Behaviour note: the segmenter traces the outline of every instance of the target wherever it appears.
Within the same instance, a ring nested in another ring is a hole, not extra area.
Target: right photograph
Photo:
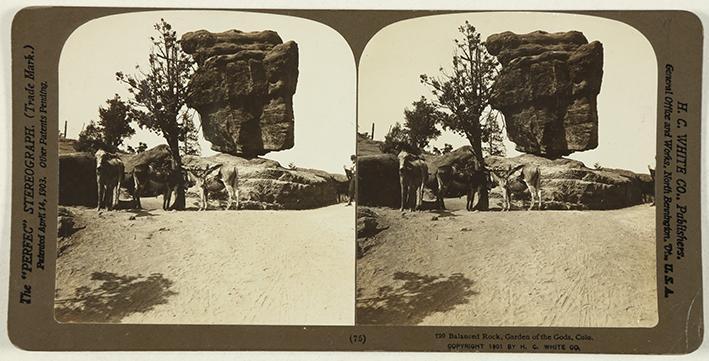
[[[439,15],[406,20],[389,25],[372,37],[361,55],[358,82],[356,323],[362,325],[518,326],[567,327],[654,327],[658,320],[655,184],[658,66],[652,46],[640,32],[625,23],[600,17],[567,14],[498,12]]]

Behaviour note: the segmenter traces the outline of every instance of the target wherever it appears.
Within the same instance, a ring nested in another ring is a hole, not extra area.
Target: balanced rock
[[[200,114],[203,133],[215,151],[249,157],[292,148],[294,144],[294,122],[292,98],[296,90],[298,74],[298,46],[294,41],[283,42],[277,33],[272,31],[246,32],[235,30],[217,33],[202,30],[184,34],[180,40],[184,51],[192,55],[199,66],[190,81],[191,92],[186,103]]]
[[[575,31],[560,33],[549,33],[538,31],[526,34],[501,33],[488,36],[486,46],[489,53],[496,56],[502,67],[493,88],[491,103],[492,107],[501,111],[505,117],[508,138],[515,143],[517,151],[554,158],[580,151],[595,149],[598,144],[598,121],[596,97],[600,91],[603,69],[603,45],[597,41],[589,42],[582,33]]]

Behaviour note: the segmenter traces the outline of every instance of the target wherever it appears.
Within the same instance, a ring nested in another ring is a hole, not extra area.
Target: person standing
[[[352,163],[348,166],[344,166],[345,172],[347,176],[349,181],[348,188],[348,201],[346,206],[350,206],[355,199],[356,185],[356,171],[357,159],[356,155],[351,155],[350,159]]]

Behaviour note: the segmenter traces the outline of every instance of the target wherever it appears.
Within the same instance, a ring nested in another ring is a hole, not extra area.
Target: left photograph
[[[64,323],[354,325],[355,247],[354,175],[356,160],[356,71],[353,55],[346,41],[331,27],[306,19],[279,15],[222,11],[147,11],[97,18],[75,29],[63,47],[59,68],[59,189],[55,319]]]

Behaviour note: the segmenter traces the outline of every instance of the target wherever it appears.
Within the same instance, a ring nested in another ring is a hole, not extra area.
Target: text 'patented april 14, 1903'
[[[23,110],[22,165],[22,204],[23,216],[16,221],[21,222],[22,237],[21,266],[20,276],[23,281],[23,286],[20,292],[18,301],[23,304],[30,304],[32,299],[31,275],[34,270],[44,270],[45,266],[47,194],[47,179],[46,170],[48,153],[47,149],[48,107],[48,82],[39,79],[35,70],[37,65],[37,52],[33,45],[28,44],[23,47],[23,57],[24,63],[22,79],[24,83],[24,95],[22,103]]]

